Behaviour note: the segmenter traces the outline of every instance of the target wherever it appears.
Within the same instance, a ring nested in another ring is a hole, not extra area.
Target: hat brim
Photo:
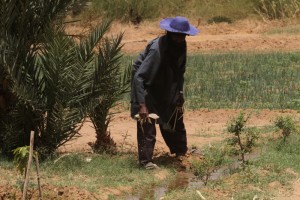
[[[160,21],[160,27],[164,30],[168,30],[166,31],[172,32],[181,33],[194,36],[195,35],[196,35],[201,31],[199,30],[195,27],[193,25],[189,24],[190,28],[190,30],[186,31],[180,31],[175,29],[171,27],[170,28],[170,24],[173,19],[174,18],[166,18]]]

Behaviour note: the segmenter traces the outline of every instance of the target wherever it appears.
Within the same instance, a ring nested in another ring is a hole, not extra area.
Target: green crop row
[[[289,108],[294,108],[298,106],[296,102],[299,97],[300,79],[300,57],[299,53],[281,53],[259,54],[237,54],[232,53],[228,54],[221,54],[199,55],[190,56],[187,67],[185,91],[188,101],[188,106],[191,108],[210,107],[217,108],[225,107],[232,108],[280,108],[284,109]]]
[[[281,53],[267,53],[263,54],[249,53],[207,54],[200,54],[188,56],[187,68],[185,76],[185,89],[186,107],[190,109],[205,108],[249,108],[288,109],[296,109],[299,107],[300,71],[300,54],[296,52],[292,53]],[[123,58],[125,63],[129,63],[130,61],[135,59],[135,56],[128,56]],[[129,101],[128,96],[125,101]]]

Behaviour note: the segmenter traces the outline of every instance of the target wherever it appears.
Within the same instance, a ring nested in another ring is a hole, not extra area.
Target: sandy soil
[[[300,50],[300,35],[278,34],[264,34],[268,31],[276,29],[283,29],[287,26],[292,25],[287,22],[260,22],[247,20],[236,22],[232,24],[223,23],[210,25],[196,21],[190,20],[201,30],[201,34],[191,37],[187,37],[188,53],[204,53],[212,51],[217,51],[224,52],[233,51],[237,52],[244,51],[296,51]],[[209,143],[222,140],[227,136],[226,129],[226,124],[230,119],[238,114],[241,110],[227,110],[223,109],[217,110],[212,110],[202,109],[194,111],[186,111],[184,118],[188,136],[188,147],[196,146],[200,147]],[[157,22],[147,22],[137,26],[116,23],[112,25],[112,28],[109,34],[114,35],[124,31],[124,37],[123,42],[124,46],[122,50],[124,53],[135,54],[141,51],[151,39],[152,39],[165,33],[160,29]],[[112,137],[115,141],[120,149],[125,151],[129,150],[136,151],[136,122],[130,118],[128,111],[123,111],[115,116],[109,127]],[[86,143],[95,141],[95,134],[90,122],[87,121],[81,131],[82,137],[69,142],[59,150],[63,152],[78,151],[91,151],[90,146]],[[274,119],[279,115],[293,115],[299,117],[299,114],[294,111],[280,111],[260,110],[253,113],[248,125],[258,127],[272,124]],[[168,150],[158,130],[157,137],[157,141],[155,149],[156,154],[160,154],[168,151]],[[293,195],[283,199],[300,199],[300,181],[295,183]],[[77,33],[82,31],[82,27],[73,26],[69,26],[67,30],[71,33]]]

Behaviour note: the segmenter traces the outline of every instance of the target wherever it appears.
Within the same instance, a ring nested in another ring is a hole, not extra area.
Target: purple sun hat
[[[183,34],[192,35],[192,36],[197,35],[200,31],[195,27],[189,23],[188,19],[185,18],[180,16],[176,16],[175,18],[166,18],[160,21],[160,26],[161,28],[170,32],[183,33]]]

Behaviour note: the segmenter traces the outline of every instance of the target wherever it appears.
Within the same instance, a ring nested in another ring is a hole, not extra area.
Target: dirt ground
[[[199,28],[201,32],[196,36],[187,37],[188,53],[190,54],[194,53],[221,52],[227,52],[231,51],[238,52],[248,51],[252,52],[287,51],[300,51],[300,34],[265,34],[273,30],[282,30],[288,27],[292,27],[298,24],[294,22],[282,22],[277,21],[271,22],[262,22],[247,20],[239,21],[232,24],[223,23],[217,24],[207,24],[204,22],[191,20],[191,22]],[[196,146],[200,147],[216,141],[222,141],[227,136],[226,131],[226,124],[230,119],[238,114],[241,110],[232,110],[222,109],[216,110],[200,109],[202,110],[188,111],[185,112],[184,119],[187,131],[188,147]],[[150,40],[165,33],[160,29],[158,20],[157,22],[146,22],[139,25],[133,25],[114,23],[109,34],[114,35],[124,32],[122,52],[129,54],[135,54],[143,50],[146,45]],[[126,151],[130,150],[136,152],[136,122],[130,118],[128,111],[123,111],[115,116],[109,127],[112,137],[115,141],[120,149]],[[87,121],[81,131],[82,137],[69,142],[60,149],[61,152],[87,151],[91,151],[90,146],[86,143],[95,141],[95,134],[91,123]],[[249,126],[254,126],[258,127],[271,125],[274,119],[279,115],[292,115],[299,118],[299,114],[294,111],[282,111],[260,110],[255,111],[249,122]],[[169,151],[165,144],[158,129],[157,142],[155,148],[155,154],[158,155]],[[278,199],[289,199],[291,200],[300,199],[300,181],[294,182],[294,190],[292,196],[286,197],[278,197]],[[69,26],[67,30],[71,33],[77,33],[83,30],[77,26]],[[253,112],[249,110],[246,112]]]

